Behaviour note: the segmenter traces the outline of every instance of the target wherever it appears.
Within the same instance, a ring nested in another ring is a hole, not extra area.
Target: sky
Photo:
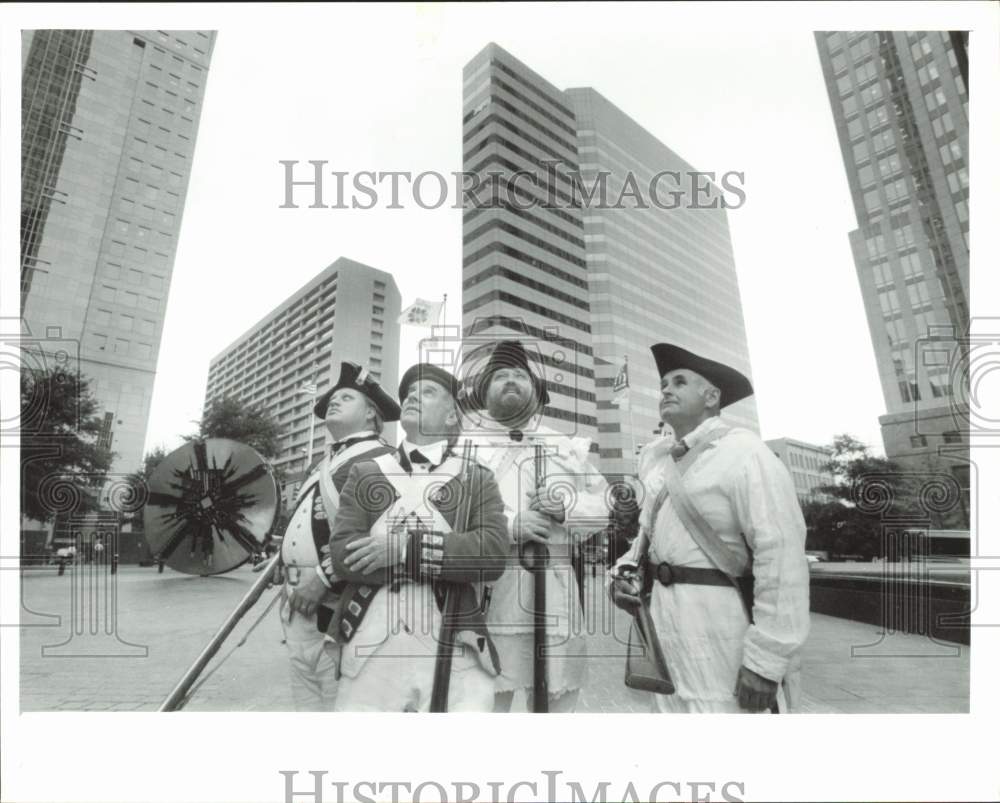
[[[455,208],[421,209],[403,192],[403,209],[344,210],[307,208],[310,191],[297,191],[298,209],[284,209],[284,160],[325,160],[327,171],[461,171],[461,67],[492,40],[561,88],[592,86],[695,167],[708,172],[743,171],[746,203],[729,216],[763,438],[787,437],[827,444],[836,433],[849,432],[881,451],[878,416],[886,411],[847,236],[856,223],[811,27],[760,32],[692,27],[671,8],[643,6],[612,14],[592,6],[442,6],[393,8],[391,27],[377,6],[325,11],[319,24],[307,24],[299,7],[262,26],[259,19],[227,16],[218,27],[170,291],[146,445],[174,448],[200,417],[210,359],[335,259],[344,256],[393,273],[405,305],[417,297],[448,298],[448,323],[460,320],[461,216]],[[400,369],[417,360],[417,341],[427,330],[403,329]]]

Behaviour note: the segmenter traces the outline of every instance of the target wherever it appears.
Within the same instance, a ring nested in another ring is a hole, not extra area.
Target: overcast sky
[[[397,7],[387,28],[387,10],[374,7],[328,10],[308,25],[301,9],[290,10],[264,27],[229,16],[219,25],[173,276],[146,445],[173,447],[201,414],[209,359],[341,255],[393,273],[406,304],[415,297],[449,297],[449,323],[460,318],[461,216],[457,209],[425,210],[408,201],[404,209],[340,210],[303,208],[283,209],[283,160],[327,160],[329,170],[461,171],[461,77],[463,65],[492,40],[561,88],[592,86],[699,170],[745,172],[746,204],[729,215],[763,438],[787,436],[822,444],[846,430],[881,451],[878,417],[885,409],[847,235],[856,224],[811,29],[759,32],[685,27],[675,11],[645,6],[611,14],[597,6]],[[405,328],[400,367],[416,361],[421,330]]]

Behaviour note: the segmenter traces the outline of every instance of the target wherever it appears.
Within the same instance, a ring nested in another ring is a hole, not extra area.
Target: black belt
[[[666,587],[675,583],[681,583],[718,586],[732,586],[732,579],[724,572],[717,569],[692,567],[672,565],[663,561],[655,567],[655,578]]]

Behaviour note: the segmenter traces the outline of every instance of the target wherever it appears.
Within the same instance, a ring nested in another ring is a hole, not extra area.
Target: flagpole
[[[441,326],[446,328],[447,324],[447,293],[443,294],[442,314],[441,315],[442,319]]]
[[[635,443],[635,435],[632,412],[630,381],[630,377],[628,369],[628,355],[626,354],[624,358],[626,373],[626,384],[628,415],[628,424],[630,433],[631,449],[631,460],[633,463],[633,473],[637,475],[637,459]]]

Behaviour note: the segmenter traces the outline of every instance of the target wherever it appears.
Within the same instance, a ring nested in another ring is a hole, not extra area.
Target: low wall
[[[970,586],[966,583],[923,577],[889,568],[884,573],[861,575],[812,572],[810,586],[810,609],[815,612],[877,625],[890,631],[926,635],[938,640],[969,644]]]

